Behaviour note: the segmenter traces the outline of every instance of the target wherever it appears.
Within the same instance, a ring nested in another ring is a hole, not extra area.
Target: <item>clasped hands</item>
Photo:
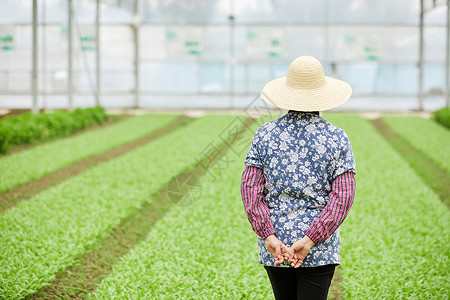
[[[264,239],[265,244],[268,249],[275,259],[275,264],[277,265],[282,263],[286,260],[290,263],[292,267],[296,268],[300,267],[300,266],[312,247],[315,243],[306,235],[302,238],[294,243],[290,248],[283,244],[275,235],[270,235]]]

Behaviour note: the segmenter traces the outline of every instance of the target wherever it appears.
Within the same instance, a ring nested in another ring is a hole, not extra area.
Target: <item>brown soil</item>
[[[38,193],[62,182],[85,171],[86,169],[91,168],[103,162],[111,160],[126,153],[127,152],[152,141],[163,135],[169,133],[190,120],[190,119],[185,116],[180,116],[165,127],[160,128],[138,139],[131,142],[112,149],[104,153],[89,157],[83,160],[49,174],[45,175],[39,179],[27,183],[21,186],[0,194],[0,212],[1,212],[12,207],[19,202],[28,199]]]
[[[328,299],[336,300],[340,300],[342,299],[341,294],[342,296],[342,287],[340,287],[340,284],[342,280],[340,276],[340,272],[341,268],[340,265],[338,265],[335,270],[335,271],[331,284],[328,295]]]
[[[155,222],[162,218],[173,204],[183,204],[181,201],[197,186],[198,178],[206,173],[209,167],[220,159],[230,145],[238,140],[235,136],[240,136],[245,131],[244,126],[238,133],[214,152],[205,157],[192,168],[177,175],[163,188],[152,196],[152,202],[146,202],[138,209],[120,222],[112,231],[111,236],[99,241],[80,258],[78,262],[57,275],[54,281],[29,297],[27,299],[83,299],[93,292],[106,274],[112,270],[112,266],[126,253],[139,242],[145,239]],[[246,119],[245,126],[249,126],[254,120]]]
[[[31,111],[31,109],[8,109],[9,111],[5,114],[0,114],[0,119],[5,117],[8,116],[13,115],[17,115],[22,114],[22,113]],[[44,109],[40,108],[42,109],[39,109],[39,112],[44,112]]]

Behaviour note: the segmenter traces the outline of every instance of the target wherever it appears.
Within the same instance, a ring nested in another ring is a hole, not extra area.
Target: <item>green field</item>
[[[450,130],[432,120],[429,120],[418,117],[383,116],[383,118],[394,131],[409,142],[416,148],[421,151],[435,162],[440,167],[450,173]]]
[[[99,241],[108,238],[128,216],[140,211],[148,204],[154,205],[158,219],[138,242],[110,266],[105,276],[81,279],[95,283],[93,289],[80,291],[79,282],[55,286],[62,294],[95,299],[274,299],[264,268],[257,263],[258,253],[255,234],[247,220],[240,196],[240,181],[245,155],[258,122],[248,128],[230,144],[237,127],[243,128],[243,117],[208,115],[194,120],[146,144],[109,161],[100,164],[16,204],[13,208],[0,213],[0,299],[23,299],[50,285],[72,265],[80,264],[80,257],[91,251]],[[450,217],[449,210],[439,197],[415,172],[402,157],[382,136],[371,122],[354,114],[325,113],[324,118],[346,130],[352,144],[357,166],[357,194],[352,208],[341,229],[341,265],[337,290],[341,299],[448,299],[450,295],[449,249]],[[169,124],[177,116],[165,115],[134,117],[102,129],[102,133],[88,132],[73,138],[60,139],[49,144],[37,145],[25,151],[0,159],[1,191],[6,191],[89,156],[106,151]],[[179,174],[199,167],[198,161],[215,151],[222,153],[218,161],[211,162],[189,190],[181,181],[179,193],[187,195],[196,190],[197,194],[187,202],[168,200],[165,214],[159,213],[157,195]],[[387,119],[387,123],[400,135],[436,162],[440,160],[437,141],[449,131],[433,130],[435,124],[428,124],[426,132],[413,138],[401,126],[412,127],[407,119]],[[46,153],[57,153],[68,150],[70,158],[62,154],[50,167]],[[94,151],[81,150],[88,146]],[[56,294],[47,297],[57,299]]]
[[[6,170],[9,172],[0,172],[0,193],[6,191],[64,167],[85,158],[105,151],[138,138],[175,119],[176,115],[144,115],[124,120],[103,129],[88,132],[84,134],[57,140],[51,142],[25,151],[5,156],[0,158],[0,170]]]
[[[450,292],[449,275],[450,215],[447,207],[440,201],[438,197],[414,172],[403,159],[401,155],[393,150],[385,140],[383,140],[369,121],[351,116],[329,116],[329,120],[347,131],[354,150],[358,173],[356,178],[357,190],[354,205],[341,229],[342,245],[342,284],[345,291],[344,295],[346,299],[443,299]]]

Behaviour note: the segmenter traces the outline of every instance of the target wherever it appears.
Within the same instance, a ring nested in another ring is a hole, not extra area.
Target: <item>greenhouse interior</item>
[[[0,5],[0,109],[69,109],[99,105],[109,108],[241,110],[254,102],[267,81],[285,75],[290,62],[297,57],[304,55],[314,56],[322,62],[326,75],[347,81],[353,88],[352,99],[337,110],[354,111],[432,111],[449,105],[449,0],[301,0],[194,0],[165,1],[160,0],[1,0]]]
[[[13,299],[146,299],[359,300],[435,300],[450,298],[450,0],[0,0],[0,300]]]

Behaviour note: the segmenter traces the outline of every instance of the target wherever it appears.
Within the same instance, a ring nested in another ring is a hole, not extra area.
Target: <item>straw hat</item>
[[[352,93],[352,89],[350,85],[344,81],[325,76],[322,65],[316,58],[309,56],[302,56],[295,59],[290,65],[286,76],[275,79],[267,83],[261,92],[260,97],[267,103],[279,108],[300,111],[320,111],[332,109],[346,102],[350,97]]]

